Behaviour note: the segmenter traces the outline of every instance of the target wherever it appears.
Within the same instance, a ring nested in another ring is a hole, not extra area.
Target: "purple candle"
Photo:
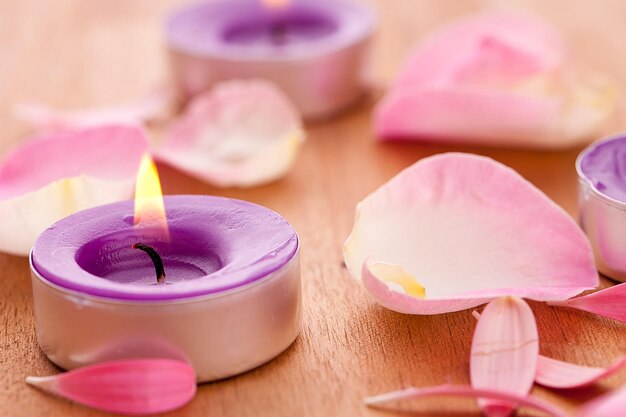
[[[31,252],[31,260],[37,332],[41,347],[51,360],[63,368],[69,369],[100,361],[134,357],[171,357],[191,361],[201,382],[234,375],[266,362],[288,347],[298,334],[300,319],[300,297],[298,238],[292,227],[281,217],[269,209],[243,201],[209,196],[171,196],[164,199],[169,229],[169,240],[152,223],[134,225],[133,201],[111,204],[79,212],[56,223],[40,235]],[[160,255],[167,277],[167,285],[157,285],[154,264],[145,253],[131,247],[138,242],[150,246]]]
[[[599,271],[608,276],[621,281],[626,281],[626,208],[626,135],[622,134],[592,144],[580,154],[576,163],[579,180],[579,214],[581,225],[587,234],[591,242]]]
[[[374,16],[370,9],[362,5],[341,0],[298,0],[275,5],[257,0],[218,0],[186,7],[173,13],[166,23],[166,35],[171,54],[175,77],[183,96],[188,97],[206,90],[216,82],[236,78],[264,78],[274,81],[292,98],[305,117],[320,117],[334,112],[353,102],[360,95],[362,70],[368,40],[374,27]]]

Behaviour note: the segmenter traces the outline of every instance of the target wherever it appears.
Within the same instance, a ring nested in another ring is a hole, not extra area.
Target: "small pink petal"
[[[483,389],[495,389],[516,394],[520,396],[526,396],[532,387],[537,368],[539,351],[538,334],[535,319],[531,309],[524,300],[514,297],[503,297],[490,302],[484,310],[478,321],[472,343],[470,361],[470,374],[472,387]],[[494,417],[507,417],[517,407],[515,403],[484,399],[480,399],[479,404],[487,416]]]
[[[28,122],[36,128],[41,130],[54,131],[70,130],[107,124],[125,123],[136,124],[164,117],[170,110],[173,104],[173,95],[168,89],[163,88],[152,91],[134,103],[105,108],[72,110],[57,110],[42,104],[34,103],[22,103],[15,106],[14,113],[16,118]]]
[[[626,283],[622,283],[584,296],[561,301],[555,301],[548,303],[551,305],[568,307],[589,312],[623,322],[626,322]]]
[[[145,415],[169,411],[182,407],[194,397],[196,390],[196,379],[194,369],[189,365],[180,361],[164,359],[139,359],[114,361],[96,364],[49,377],[27,377],[26,382],[45,391],[95,409],[116,413],[134,415]]]
[[[28,141],[7,155],[0,165],[0,251],[26,256],[37,236],[46,228],[59,219],[82,209],[131,198],[136,175],[141,157],[149,150],[145,133],[139,128],[127,125],[111,125],[63,133],[42,135]]]
[[[541,411],[553,417],[568,417],[562,411],[552,405],[532,396],[527,396],[495,389],[483,389],[462,385],[441,385],[441,386],[418,388],[409,388],[366,398],[365,403],[369,406],[373,406],[392,401],[411,399],[418,399],[435,397],[440,396],[452,396],[459,397],[480,398],[503,402],[514,403]]]
[[[575,414],[575,417],[620,417],[624,416],[626,408],[626,388],[622,388],[618,390],[604,395],[586,404],[579,412]]]
[[[510,147],[530,147],[548,149],[571,147],[588,141],[614,109],[617,88],[608,82],[595,83],[584,82],[571,74],[563,42],[550,26],[539,20],[525,15],[497,12],[490,12],[472,16],[444,28],[430,37],[415,50],[392,88],[376,108],[374,122],[376,133],[380,138],[472,143]]]
[[[608,368],[591,367],[573,364],[553,359],[539,354],[537,366],[537,372],[535,376],[535,382],[550,388],[563,389],[570,389],[583,387],[591,385],[620,371],[626,364],[626,357],[622,357],[615,361]],[[480,314],[476,311],[471,312],[475,318],[479,320]]]
[[[194,98],[186,111],[175,124],[167,138],[155,151],[156,158],[201,179],[222,187],[248,187],[273,181],[285,175],[292,165],[299,149],[304,140],[304,135],[301,118],[296,109],[277,87],[266,80],[227,81],[217,85],[211,90]]]
[[[358,204],[354,227],[344,246],[344,258],[351,275],[362,278],[365,287],[377,302],[395,311],[412,314],[438,314],[471,308],[498,297],[512,295],[541,301],[562,300],[598,285],[598,279],[589,242],[576,223],[560,208],[513,170],[488,158],[467,154],[450,153],[426,158],[406,169]],[[388,265],[384,269],[375,265]]]
[[[563,389],[577,388],[591,385],[599,381],[616,373],[626,366],[626,357],[620,358],[607,368],[591,367],[578,365],[565,362],[543,356],[540,355],[535,378],[536,383],[552,388]]]

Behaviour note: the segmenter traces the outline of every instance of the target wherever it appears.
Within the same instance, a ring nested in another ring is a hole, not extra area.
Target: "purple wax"
[[[238,288],[262,279],[291,261],[298,251],[298,238],[292,227],[278,214],[264,207],[239,200],[206,196],[166,196],[164,200],[170,236],[169,242],[164,240],[160,231],[133,224],[134,205],[132,201],[111,204],[82,211],[58,221],[40,235],[33,247],[31,256],[33,268],[46,280],[55,285],[78,292],[102,297],[131,300],[166,300],[214,294]],[[155,248],[162,258],[167,276],[167,285],[156,285],[155,269],[147,254],[130,247],[139,241]]]
[[[624,203],[626,203],[626,136],[617,136],[593,144],[582,153],[579,158],[578,165],[580,173],[588,180],[595,189],[606,196]]]
[[[295,0],[290,4],[283,7],[265,7],[260,0],[217,0],[186,7],[172,14],[166,25],[166,31],[169,44],[176,50],[192,56],[213,57],[236,60],[266,60],[299,59],[336,52],[351,45],[371,32],[374,22],[373,12],[364,6],[344,1],[330,0]]]

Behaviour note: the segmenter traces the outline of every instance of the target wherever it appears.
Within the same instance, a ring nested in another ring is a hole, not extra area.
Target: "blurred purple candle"
[[[363,68],[368,41],[374,27],[374,16],[369,7],[343,0],[296,0],[292,2],[251,0],[218,0],[186,7],[173,13],[166,22],[166,35],[171,55],[175,78],[183,97],[190,97],[208,89],[218,81],[241,78],[264,78],[275,82],[288,94],[305,117],[312,118],[324,116],[342,109],[357,99],[361,93]]]
[[[626,281],[626,208],[626,134],[621,134],[602,140],[591,145],[580,154],[576,163],[579,181],[579,214],[581,226],[587,234],[591,242],[599,271],[608,276],[617,280]]]

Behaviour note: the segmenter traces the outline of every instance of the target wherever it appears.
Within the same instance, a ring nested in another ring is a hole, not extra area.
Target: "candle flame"
[[[164,205],[161,186],[157,169],[152,159],[149,154],[144,154],[141,160],[137,176],[135,191],[134,220],[134,224],[156,229],[163,233],[164,237],[169,241],[169,233]]]
[[[285,8],[289,6],[291,2],[291,0],[260,0],[263,6],[269,9],[281,9]]]

